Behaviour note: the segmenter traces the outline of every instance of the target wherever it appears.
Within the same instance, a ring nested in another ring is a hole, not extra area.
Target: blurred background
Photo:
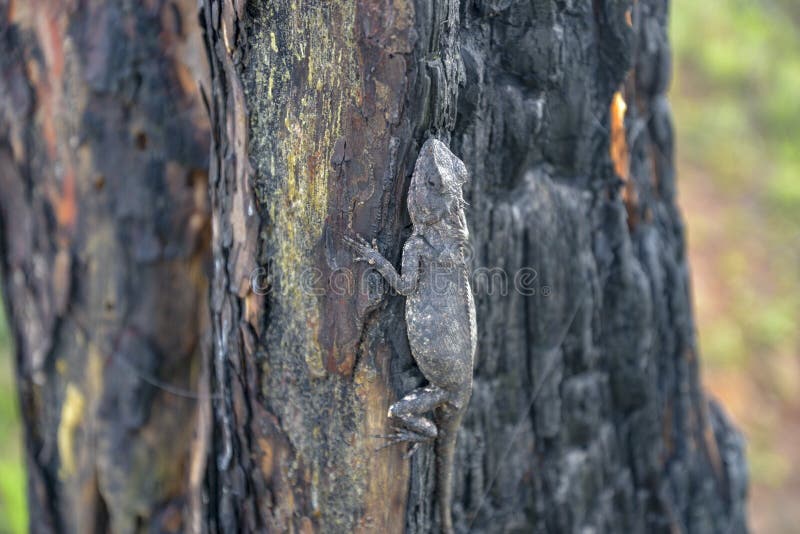
[[[750,520],[754,533],[797,533],[800,522],[800,330],[796,326],[800,320],[800,2],[796,0],[672,0],[671,34],[675,67],[671,98],[677,135],[679,195],[687,226],[704,382],[709,392],[720,400],[747,437],[751,480]],[[26,532],[24,477],[10,341],[4,317],[0,311],[0,533]]]
[[[704,382],[709,392],[720,400],[746,436],[751,477],[750,522],[754,532],[774,534],[800,532],[800,330],[797,325],[800,320],[800,2],[793,0],[673,0],[671,30],[676,69],[671,93],[677,138],[679,199],[688,227],[689,251]]]

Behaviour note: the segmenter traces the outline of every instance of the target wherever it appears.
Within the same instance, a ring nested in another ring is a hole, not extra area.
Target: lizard
[[[445,534],[453,533],[451,508],[453,464],[458,429],[472,393],[473,367],[477,339],[475,309],[465,252],[469,237],[464,207],[462,188],[468,177],[465,164],[441,141],[432,137],[423,144],[414,167],[407,197],[407,207],[414,230],[403,246],[400,274],[379,251],[375,240],[370,244],[360,236],[344,236],[344,241],[358,254],[353,260],[366,262],[380,273],[394,290],[405,297],[405,316],[409,345],[413,357],[428,384],[414,390],[390,406],[387,417],[395,423],[391,434],[379,437],[388,439],[386,446],[406,442],[413,444],[407,455],[411,456],[421,443],[435,441],[436,489],[441,529]],[[425,416],[431,412],[434,420]]]

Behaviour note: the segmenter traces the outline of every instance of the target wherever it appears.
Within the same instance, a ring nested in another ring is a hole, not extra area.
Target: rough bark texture
[[[182,532],[190,527],[188,511],[200,496],[205,457],[198,441],[204,433],[194,392],[201,370],[210,232],[207,200],[208,125],[195,83],[206,67],[195,1],[0,1],[0,237],[4,294],[14,337],[29,477],[31,532]]]
[[[475,267],[507,272],[508,295],[496,283],[476,285],[479,345],[474,394],[458,443],[454,511],[457,530],[489,532],[665,531],[744,532],[746,475],[742,439],[701,390],[682,224],[676,205],[671,119],[665,94],[671,73],[666,1],[437,0],[221,2],[205,0],[204,11],[213,77],[211,179],[215,265],[212,302],[215,355],[216,419],[209,484],[212,528],[223,530],[435,532],[432,450],[424,449],[408,463],[396,448],[375,453],[373,434],[385,432],[388,404],[421,383],[406,343],[401,297],[385,295],[379,276],[354,263],[340,236],[351,232],[377,239],[382,252],[396,263],[410,228],[404,200],[416,152],[428,135],[440,136],[466,163],[473,180],[467,196]],[[356,292],[337,291],[352,282]]]
[[[466,522],[491,531],[575,532],[587,528],[612,532],[737,532],[745,529],[744,506],[746,479],[742,440],[705,398],[700,383],[682,222],[676,206],[671,117],[665,94],[671,69],[667,34],[667,3],[661,0],[609,1],[587,2],[485,2],[463,11],[459,39],[465,69],[452,145],[473,174],[471,229],[474,235],[476,267],[502,267],[509,273],[532,267],[536,273],[532,295],[503,297],[477,294],[480,335],[475,391],[461,445],[462,476],[456,493]],[[531,391],[541,391],[530,407]]]
[[[399,446],[375,452],[390,403],[424,382],[409,353],[401,297],[389,294],[379,274],[354,261],[341,236],[356,233],[371,239],[396,266],[410,227],[405,198],[418,147],[431,135],[442,138],[467,165],[479,344],[472,401],[459,436],[454,481],[454,521],[458,532],[744,532],[746,477],[742,438],[701,390],[681,218],[676,206],[671,117],[665,94],[671,69],[665,0],[224,0],[203,0],[200,27],[194,23],[193,0],[0,2],[0,229],[4,291],[15,336],[30,478],[30,502],[34,531],[437,532],[433,448],[424,446],[409,462]],[[210,71],[211,158],[194,84],[201,27],[205,31]],[[213,246],[209,326],[203,323],[208,284],[203,271],[208,242]],[[207,185],[211,193],[211,237],[205,210]],[[210,332],[211,354],[203,360],[203,332]],[[203,361],[207,361],[212,391],[204,391]]]

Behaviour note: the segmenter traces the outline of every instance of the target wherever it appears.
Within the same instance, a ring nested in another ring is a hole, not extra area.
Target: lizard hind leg
[[[437,437],[438,431],[434,422],[423,415],[432,411],[447,400],[448,396],[446,391],[434,385],[429,385],[417,389],[408,394],[402,399],[391,406],[388,412],[388,417],[397,423],[392,434],[379,437],[389,440],[382,448],[403,442],[414,443],[407,456],[413,455],[420,443],[432,441]]]

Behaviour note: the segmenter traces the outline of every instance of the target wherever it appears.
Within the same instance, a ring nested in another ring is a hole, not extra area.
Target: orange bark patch
[[[274,459],[273,449],[270,442],[265,438],[258,438],[258,445],[261,452],[260,466],[265,479],[269,481],[273,477]]]
[[[14,0],[10,0],[7,7],[6,18],[6,20],[11,21],[15,21],[16,9],[16,1]]]
[[[628,214],[629,225],[634,226],[638,219],[635,208],[637,201],[637,196],[633,182],[630,178],[630,158],[624,121],[627,110],[627,105],[620,91],[616,91],[613,97],[610,108],[611,135],[609,151],[616,173],[625,183],[622,195]]]
[[[61,93],[61,82],[65,63],[63,45],[64,37],[61,23],[58,18],[45,9],[35,9],[36,15],[35,25],[47,69],[45,83],[38,86],[37,97],[41,104],[42,131],[51,159],[55,159],[57,147],[57,135],[55,123],[55,114],[60,109]]]
[[[627,106],[621,94],[618,90],[613,97],[610,109],[611,129],[611,134],[610,155],[614,164],[615,171],[622,179],[627,181],[629,177],[629,155],[624,124],[624,120],[627,109]]]
[[[364,500],[363,514],[354,529],[354,534],[367,534],[375,532],[390,534],[404,532],[407,495],[404,491],[396,491],[396,487],[407,487],[410,466],[404,455],[401,447],[393,447],[377,452],[370,451],[381,443],[369,436],[387,433],[390,422],[387,413],[393,394],[384,380],[380,378],[378,369],[365,365],[358,365],[355,370],[354,381],[359,402],[365,411],[359,427],[352,437],[352,444],[355,449],[362,451],[355,454],[359,460],[357,468],[360,472],[368,474],[365,494],[369,497]],[[377,348],[374,355],[375,361],[382,362],[382,366],[387,366],[391,356],[388,346],[384,345]]]
[[[55,208],[56,218],[59,226],[70,231],[74,226],[77,213],[75,177],[73,169],[68,169],[64,176],[63,188],[61,194],[55,201]]]
[[[185,94],[193,94],[196,90],[197,86],[197,82],[191,69],[186,65],[182,63],[177,63],[175,66],[175,70],[177,77],[177,79],[182,89]]]

